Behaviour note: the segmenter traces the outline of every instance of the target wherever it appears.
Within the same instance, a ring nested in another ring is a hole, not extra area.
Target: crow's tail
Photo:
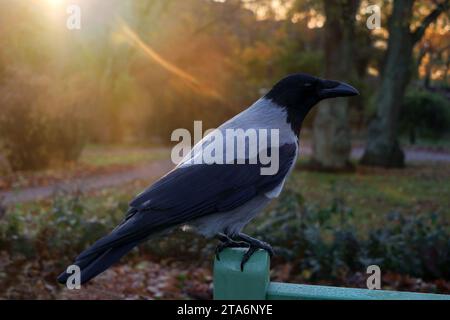
[[[124,221],[108,235],[98,240],[90,247],[81,253],[75,260],[74,264],[80,268],[81,274],[80,280],[81,284],[85,283],[107,269],[109,267],[137,245],[145,240],[156,231],[153,227],[140,224],[135,217]],[[67,280],[72,274],[65,271],[57,277],[58,282],[65,284]]]
[[[115,247],[112,247],[99,254],[89,261],[84,263],[81,261],[76,260],[74,264],[80,267],[81,272],[81,276],[80,280],[81,284],[88,282],[90,280],[107,269],[116,262],[124,255],[136,246],[139,242],[132,242],[130,243]],[[59,275],[57,279],[59,283],[65,284],[70,274],[65,271]]]

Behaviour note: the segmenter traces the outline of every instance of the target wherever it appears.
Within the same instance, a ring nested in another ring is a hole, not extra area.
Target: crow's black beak
[[[319,95],[321,99],[333,98],[338,97],[343,97],[359,95],[359,94],[358,90],[351,86],[345,83],[341,82],[328,80],[323,80],[322,83],[321,89],[319,91]]]

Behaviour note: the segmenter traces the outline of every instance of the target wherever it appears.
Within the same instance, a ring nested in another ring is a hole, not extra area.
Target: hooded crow
[[[196,161],[213,141],[211,134],[202,139],[182,162],[130,202],[126,217],[111,233],[100,239],[78,256],[73,263],[81,269],[81,283],[85,283],[109,267],[135,246],[153,236],[163,234],[179,226],[189,226],[204,236],[218,238],[220,242],[216,249],[217,259],[223,249],[229,247],[244,247],[248,248],[241,261],[241,270],[255,250],[262,249],[268,251],[271,256],[274,252],[269,244],[253,238],[241,232],[242,228],[254,218],[272,199],[278,197],[288,176],[296,162],[299,147],[298,140],[303,120],[314,105],[324,99],[357,95],[358,91],[350,85],[337,81],[325,80],[304,74],[294,74],[286,77],[280,81],[265,95],[248,108],[220,126],[215,132],[224,132],[230,129],[278,130],[278,140],[276,144],[267,143],[265,149],[271,150],[258,150],[254,158],[246,151],[243,162],[207,163]],[[260,159],[263,151],[278,156],[277,170],[271,174],[262,174],[261,169],[265,166]],[[65,283],[70,275],[64,271],[58,278],[59,283]],[[253,141],[246,139],[244,145],[246,149],[251,149]]]

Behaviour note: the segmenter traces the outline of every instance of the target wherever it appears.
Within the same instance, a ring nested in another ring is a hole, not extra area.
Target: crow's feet
[[[237,235],[237,238],[243,242],[247,243],[249,245],[249,249],[247,251],[244,255],[241,261],[241,271],[243,271],[246,263],[249,259],[258,249],[262,249],[268,252],[271,258],[274,254],[274,251],[272,247],[267,243],[251,237],[245,234],[241,233]]]
[[[236,241],[232,239],[224,234],[218,234],[217,237],[222,243],[221,243],[216,247],[215,252],[216,257],[220,262],[220,253],[226,248],[236,248],[249,247],[249,243],[242,241]]]

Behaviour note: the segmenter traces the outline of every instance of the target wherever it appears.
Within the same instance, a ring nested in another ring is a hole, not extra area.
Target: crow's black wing
[[[139,195],[130,203],[130,207],[138,212],[141,211],[150,217],[154,215],[159,217],[155,223],[159,224],[160,219],[166,223],[182,223],[211,213],[228,211],[238,207],[250,200],[258,194],[269,192],[282,182],[292,165],[296,157],[297,148],[295,144],[287,144],[279,147],[279,170],[273,175],[261,175],[262,164],[199,164],[176,168]]]

